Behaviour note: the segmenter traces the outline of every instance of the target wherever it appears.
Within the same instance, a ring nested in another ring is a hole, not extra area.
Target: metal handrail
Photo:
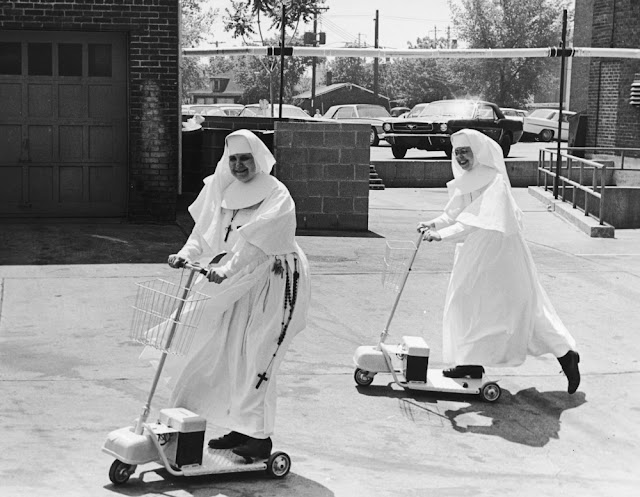
[[[589,151],[594,153],[605,152],[620,152],[620,157],[621,161],[620,165],[620,169],[624,169],[625,156],[627,152],[635,152],[640,156],[640,148],[630,148],[608,147],[566,147],[567,150],[574,151]]]
[[[566,158],[567,176],[559,175],[558,180],[561,185],[561,201],[566,201],[567,187],[572,188],[572,206],[584,211],[585,216],[591,216],[597,219],[600,225],[604,224],[603,218],[606,184],[606,176],[607,166],[598,162],[575,156],[566,152],[562,151],[559,158]],[[558,151],[550,149],[540,149],[539,154],[537,185],[544,186],[545,191],[552,187],[557,174],[552,170],[558,158]],[[599,212],[597,217],[589,211],[589,200],[590,196],[599,200]],[[585,168],[592,168],[592,186],[583,185]],[[577,161],[579,165],[579,178],[577,182],[572,179],[573,161]],[[584,209],[577,205],[577,190],[584,192]],[[543,185],[541,185],[541,174],[544,178]],[[551,178],[551,186],[549,186],[549,178]]]

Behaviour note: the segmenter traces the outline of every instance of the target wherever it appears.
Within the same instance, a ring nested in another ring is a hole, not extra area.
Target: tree
[[[284,29],[292,30],[286,45],[290,45],[294,42],[298,27],[301,21],[305,23],[311,20],[314,14],[326,0],[232,0],[231,9],[226,9],[225,30],[232,33],[234,38],[241,38],[245,45],[253,45],[253,36],[258,35],[260,40],[260,45],[265,45],[272,40],[267,37],[267,30],[282,30],[282,4],[285,3],[285,10]],[[246,90],[243,98],[248,99],[264,93],[264,82],[268,85],[269,90],[268,94],[270,103],[274,103],[276,87],[280,85],[275,80],[275,76],[279,69],[279,56],[256,57],[267,79],[262,81],[258,76],[262,71],[251,70],[253,62],[245,62],[244,66],[248,69],[241,75],[237,81],[245,86]],[[292,89],[299,80],[304,70],[300,71],[298,66],[299,62],[288,56],[287,65],[292,64],[293,68],[286,71],[288,77],[286,86]],[[279,41],[271,45],[280,45]],[[268,24],[265,29],[263,22]]]
[[[205,6],[203,9],[201,0],[181,0],[182,17],[181,32],[181,43],[182,47],[191,47],[198,46],[200,43],[209,41],[211,28],[215,18],[218,14],[218,10]],[[188,102],[188,91],[201,89],[209,85],[210,72],[207,67],[200,64],[197,58],[191,57],[182,57],[180,66],[182,81],[181,93],[183,103]]]
[[[405,58],[395,60],[392,64],[388,64],[385,73],[384,84],[393,90],[389,95],[392,100],[410,107],[418,103],[443,99],[452,98],[458,89],[454,76],[451,71],[451,62],[447,59],[416,59]],[[444,38],[433,39],[426,36],[422,38],[417,38],[415,44],[408,42],[408,49],[448,48],[448,40]]]
[[[460,0],[459,5],[451,4],[453,20],[459,39],[465,42],[469,48],[525,48],[555,46],[559,45],[561,34],[562,9],[567,8],[567,0]],[[537,58],[507,58],[503,59],[457,60],[451,65],[460,82],[464,80],[467,94],[494,102],[501,106],[510,107],[517,107],[525,105],[536,91],[548,81],[557,81],[557,65],[553,61]]]

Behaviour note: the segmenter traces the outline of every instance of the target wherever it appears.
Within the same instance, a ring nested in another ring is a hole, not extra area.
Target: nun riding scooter
[[[377,345],[357,347],[354,355],[355,369],[354,380],[361,387],[369,387],[378,373],[391,373],[394,383],[405,389],[433,392],[468,394],[478,395],[487,402],[495,402],[501,397],[501,389],[497,383],[486,378],[482,368],[463,378],[444,377],[441,369],[428,368],[430,348],[422,337],[412,336],[403,336],[399,344],[386,344],[391,323],[401,297],[405,285],[423,238],[422,232],[416,243],[388,241],[384,260],[385,268],[383,279],[383,286],[397,294],[385,327],[381,334]]]
[[[188,350],[208,296],[193,290],[197,274],[208,274],[206,269],[185,262],[183,272],[188,281],[177,285],[158,279],[136,284],[138,288],[131,334],[132,339],[162,352],[147,401],[140,416],[133,425],[114,430],[109,434],[101,450],[115,458],[109,470],[109,478],[115,486],[126,483],[139,465],[150,463],[158,463],[173,476],[193,476],[228,473],[264,471],[273,478],[282,478],[290,472],[291,458],[285,452],[273,452],[266,458],[241,457],[230,450],[214,449],[204,446],[206,420],[197,414],[181,407],[161,409],[156,422],[148,422],[151,403],[168,354],[184,355]],[[225,254],[216,257],[212,263],[218,262]]]

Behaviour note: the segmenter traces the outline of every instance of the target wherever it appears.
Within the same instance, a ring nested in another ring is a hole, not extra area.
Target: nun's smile
[[[474,161],[474,156],[470,146],[464,146],[462,147],[457,147],[454,151],[457,162],[463,170],[467,171],[471,169],[473,165]]]
[[[241,153],[229,156],[229,165],[232,175],[238,180],[245,183],[253,179],[257,173],[256,165],[252,154],[248,153]]]

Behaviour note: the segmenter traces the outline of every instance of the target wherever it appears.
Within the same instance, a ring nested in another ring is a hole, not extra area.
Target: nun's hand
[[[209,281],[218,284],[222,283],[227,277],[226,275],[217,273],[214,269],[209,269],[209,270],[206,276]]]
[[[431,222],[419,222],[417,226],[417,231],[422,232],[424,232],[430,229],[435,229],[435,223]]]
[[[442,239],[441,235],[435,230],[431,229],[427,229],[427,230],[424,234],[423,240],[430,242],[433,241],[441,241]]]
[[[168,265],[173,268],[179,268],[183,267],[186,260],[176,254],[172,254],[168,256]]]

